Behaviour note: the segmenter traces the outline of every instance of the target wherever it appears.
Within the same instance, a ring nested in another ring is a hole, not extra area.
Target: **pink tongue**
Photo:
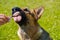
[[[14,20],[17,22],[21,21],[22,17],[21,19],[21,16],[17,16],[19,17],[14,17]]]
[[[18,21],[21,21],[22,17],[20,16],[18,16]]]

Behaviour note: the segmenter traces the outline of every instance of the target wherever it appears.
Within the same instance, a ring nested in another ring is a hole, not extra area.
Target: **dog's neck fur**
[[[35,25],[32,24],[33,25],[29,26],[31,24],[24,25],[20,25],[22,26],[19,25],[21,29],[32,39],[34,40],[35,39],[35,35],[36,35],[39,29],[39,27],[38,23]]]

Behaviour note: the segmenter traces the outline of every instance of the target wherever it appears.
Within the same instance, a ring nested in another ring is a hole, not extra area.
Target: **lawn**
[[[11,16],[11,10],[12,8],[17,6],[22,8],[27,7],[30,9],[32,9],[42,6],[45,8],[44,12],[42,16],[38,21],[38,22],[50,35],[53,39],[54,40],[60,40],[60,0],[0,0],[0,15],[1,13],[6,15],[7,16]],[[0,40],[19,40],[18,36],[17,35],[18,26],[17,28],[18,25],[13,21],[15,20],[11,19],[10,22],[7,23],[1,26],[0,27]]]

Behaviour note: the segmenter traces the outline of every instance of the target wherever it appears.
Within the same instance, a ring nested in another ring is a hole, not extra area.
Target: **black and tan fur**
[[[23,9],[20,9],[23,11],[19,13],[24,14],[23,16],[25,16],[25,18],[23,17],[24,18],[23,21],[17,23],[19,26],[18,33],[18,37],[19,35],[20,40],[52,40],[49,35],[49,33],[44,30],[38,23],[37,20],[38,22],[38,20],[41,16],[44,10],[44,9],[45,8],[41,7],[40,8],[32,10],[28,10],[27,8]]]

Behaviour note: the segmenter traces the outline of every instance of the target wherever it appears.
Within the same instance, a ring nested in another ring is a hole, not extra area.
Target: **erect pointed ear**
[[[44,7],[40,7],[40,8],[34,10],[35,14],[35,17],[37,21],[40,17],[41,17],[44,10]]]

